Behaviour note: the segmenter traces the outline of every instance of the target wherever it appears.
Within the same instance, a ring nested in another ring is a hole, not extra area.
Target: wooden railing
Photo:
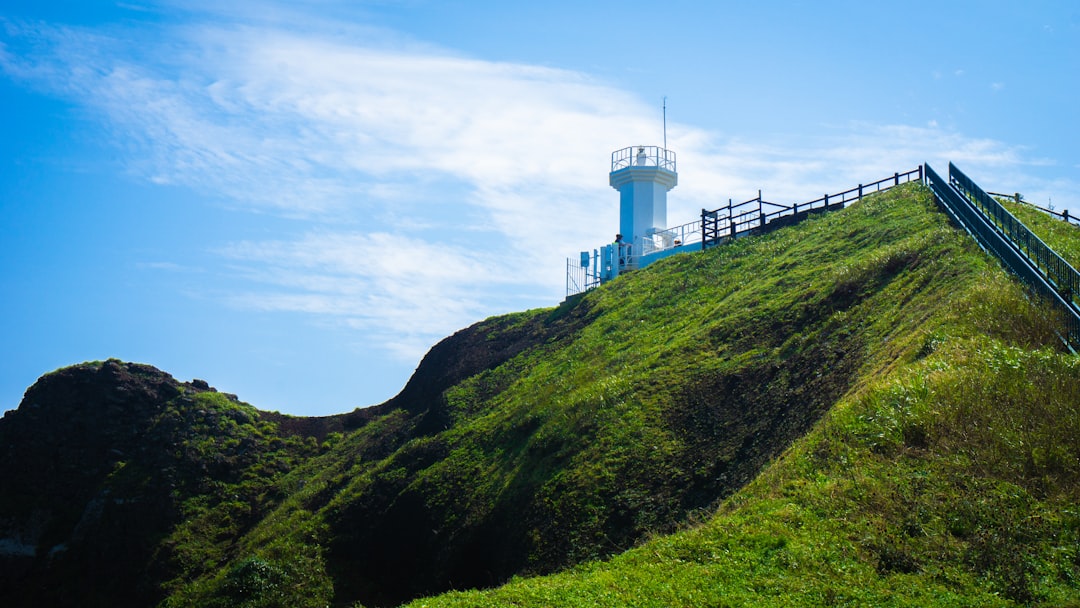
[[[702,235],[702,250],[730,239],[750,234],[760,234],[799,222],[814,214],[840,209],[868,194],[883,191],[910,181],[923,181],[922,165],[915,169],[901,173],[867,184],[860,184],[854,188],[833,194],[826,194],[819,198],[803,203],[788,206],[763,200],[760,190],[756,198],[734,205],[729,198],[729,205],[711,211],[703,209],[701,213]]]
[[[1080,217],[1069,213],[1069,209],[1060,212],[1025,201],[1020,193],[1009,194],[997,193],[988,191],[987,194],[1002,199],[1010,200],[1019,205],[1024,205],[1036,209],[1076,227],[1080,227]]]

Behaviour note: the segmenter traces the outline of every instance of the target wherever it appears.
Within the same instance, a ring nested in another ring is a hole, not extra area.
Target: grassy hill
[[[1057,321],[1026,301],[1022,288],[948,223],[924,188],[913,183],[785,229],[698,253],[670,257],[556,307],[493,318],[456,333],[433,348],[401,394],[383,405],[317,421],[269,414],[218,393],[157,378],[162,404],[123,429],[153,428],[167,449],[112,456],[82,495],[116,497],[164,462],[175,474],[149,486],[164,510],[141,549],[144,591],[139,600],[98,605],[145,605],[155,588],[163,606],[389,606],[415,600],[414,606],[989,605],[1030,604],[1065,605],[1080,595],[1080,362],[1062,351],[1052,329]],[[33,519],[46,501],[0,499],[0,523]],[[21,445],[16,425],[47,409],[25,401],[16,414],[0,423],[0,444]],[[48,570],[48,543],[38,543],[40,581],[63,581]],[[74,509],[49,537],[60,543],[79,515]],[[44,387],[60,383],[67,372],[38,382]]]
[[[570,573],[515,582],[489,595],[440,599],[465,605],[532,598],[535,605],[697,604],[703,593],[733,603],[789,602],[794,597],[825,604],[857,592],[868,598],[905,597],[1059,599],[1074,591],[1076,526],[1065,526],[1075,490],[1078,432],[1062,422],[1080,400],[1074,388],[1075,359],[1059,354],[1050,325],[1024,298],[1021,289],[944,220],[924,189],[912,185],[774,234],[664,261],[557,308],[487,320],[450,351],[469,352],[497,339],[517,345],[406,409],[423,413],[425,432],[417,433],[417,418],[394,410],[290,475],[288,499],[236,544],[231,562],[173,591],[176,604],[227,605],[228,589],[252,562],[278,574],[265,604],[315,605],[329,601],[385,605],[455,587],[492,586],[512,576],[543,574],[584,562],[592,564]],[[626,551],[652,536],[659,539],[605,564],[590,561]],[[661,536],[693,520],[703,526],[670,538]],[[734,494],[787,449],[786,455],[751,486]],[[303,595],[282,591],[302,580]]]
[[[834,276],[874,277],[854,280],[859,285],[888,285],[860,303],[875,308],[870,326],[852,327],[851,311],[832,313],[844,326],[869,338],[874,354],[866,358],[846,392],[806,436],[799,439],[749,485],[723,502],[717,510],[672,535],[660,536],[609,560],[586,563],[554,576],[515,579],[499,589],[449,594],[417,601],[411,606],[925,606],[1080,605],[1080,358],[1062,352],[1045,319],[1024,297],[1017,284],[955,234],[925,203],[925,192],[908,190],[870,199],[845,212],[778,236],[743,245],[748,250],[786,252],[807,244],[818,253],[826,244],[812,240],[814,232],[859,243],[851,257],[815,278],[829,285]],[[1080,233],[1057,229],[1058,247],[1076,250]],[[753,284],[787,279],[763,273]],[[896,230],[912,232],[898,240]]]

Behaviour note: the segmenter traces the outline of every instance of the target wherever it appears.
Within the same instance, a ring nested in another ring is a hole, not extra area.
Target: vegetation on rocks
[[[276,425],[262,421],[257,410],[198,381],[183,384],[152,367],[110,360],[79,365],[46,375],[28,390],[18,411],[6,413],[0,425],[0,537],[26,550],[0,553],[0,604],[69,606],[152,605],[161,599],[161,583],[183,563],[202,569],[221,557],[228,537],[242,532],[260,518],[266,505],[274,500],[273,479],[314,451],[306,439],[278,435]],[[172,538],[196,528],[195,542],[175,543]]]

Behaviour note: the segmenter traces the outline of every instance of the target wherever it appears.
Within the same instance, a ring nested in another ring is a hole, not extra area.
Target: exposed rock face
[[[164,410],[179,397],[213,389],[181,383],[153,367],[110,361],[73,366],[41,377],[27,392],[19,409],[6,413],[0,424],[0,579],[0,605],[110,606],[147,606],[159,600],[156,581],[161,580],[152,553],[158,541],[174,524],[178,516],[179,487],[192,478],[190,468],[177,449],[184,429],[169,424]]]

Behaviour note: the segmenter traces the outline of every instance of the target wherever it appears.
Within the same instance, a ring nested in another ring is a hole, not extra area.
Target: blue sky
[[[1072,2],[545,2],[429,1],[157,2],[50,2],[6,0],[0,13],[0,321],[5,346],[0,374],[0,409],[14,408],[38,375],[69,364],[112,357],[152,364],[183,380],[200,378],[263,409],[321,416],[381,402],[397,393],[429,346],[448,334],[490,315],[558,304],[563,295],[565,259],[611,240],[618,226],[618,195],[606,185],[611,151],[631,145],[663,143],[661,98],[668,97],[668,146],[679,154],[679,186],[669,194],[669,222],[679,225],[731,198],[800,202],[916,167],[953,161],[986,188],[1080,213],[1080,4]]]

